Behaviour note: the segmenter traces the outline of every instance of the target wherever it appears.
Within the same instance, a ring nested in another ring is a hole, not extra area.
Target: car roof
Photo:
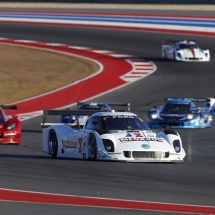
[[[129,112],[98,112],[92,115],[93,116],[120,116],[118,115],[123,116],[123,115],[130,116],[138,116],[136,114]]]

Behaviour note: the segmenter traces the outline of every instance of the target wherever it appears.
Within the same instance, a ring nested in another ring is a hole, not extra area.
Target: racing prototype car
[[[77,159],[100,160],[135,162],[174,162],[183,161],[186,154],[183,148],[180,136],[175,130],[167,130],[157,133],[153,133],[148,127],[136,114],[129,112],[105,112],[85,111],[53,110],[45,110],[44,113],[43,123],[41,125],[43,129],[42,146],[42,151],[54,157],[73,158]],[[91,115],[82,129],[80,127],[76,129],[64,124],[47,126],[47,121],[48,115],[61,115],[66,113],[70,115],[75,115],[77,119],[81,115]]]
[[[155,107],[151,109],[147,112],[147,120],[149,128],[162,128],[167,125],[172,128],[206,128],[210,127],[213,120],[211,116],[215,114],[215,98],[167,98],[165,105],[157,108]],[[203,107],[199,107],[197,108],[194,102],[203,102]]]
[[[80,110],[90,110],[103,111],[105,110],[109,112],[114,110],[110,107],[113,106],[126,106],[128,111],[130,111],[130,103],[112,103],[94,102],[78,102],[77,104],[77,108]],[[63,123],[74,123],[76,119],[75,116],[71,115],[62,115],[60,119],[60,122]],[[79,116],[79,124],[84,125],[87,120],[89,116]]]
[[[21,140],[21,121],[19,120],[17,115],[12,115],[12,117],[9,117],[5,114],[4,109],[10,110],[11,109],[15,109],[18,107],[14,106],[5,106],[1,105],[0,108],[0,144],[20,144]]]
[[[167,45],[166,43],[168,42],[173,43],[173,41],[162,41],[166,44],[164,45],[162,45],[162,57],[166,59],[175,60],[173,61],[195,62],[210,61],[210,53],[208,49],[200,49],[195,42],[196,41],[189,41],[185,40],[183,41],[178,41],[174,44],[176,45]]]

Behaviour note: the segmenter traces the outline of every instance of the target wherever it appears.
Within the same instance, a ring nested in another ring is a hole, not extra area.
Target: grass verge
[[[0,104],[7,104],[28,98],[42,94],[61,87],[69,84],[83,78],[88,76],[98,71],[98,65],[91,61],[80,58],[53,52],[46,51],[29,48],[13,46],[1,44],[0,45]]]

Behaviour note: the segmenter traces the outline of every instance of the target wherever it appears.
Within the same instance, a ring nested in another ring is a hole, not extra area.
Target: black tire
[[[56,134],[54,130],[50,130],[49,137],[49,144],[48,142],[49,146],[49,152],[54,159],[57,155],[58,147],[58,142]]]
[[[91,134],[89,140],[89,145],[88,143],[89,151],[89,160],[96,160],[97,152],[97,144],[95,135]]]
[[[173,56],[175,62],[176,60],[176,53],[174,51],[174,58]]]
[[[167,60],[166,50],[164,48],[164,58]]]

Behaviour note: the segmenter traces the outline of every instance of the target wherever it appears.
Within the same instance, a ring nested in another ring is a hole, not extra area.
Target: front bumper
[[[175,60],[177,61],[188,62],[206,62],[210,61],[210,58],[206,58],[205,56],[201,57],[202,56],[194,58],[192,57],[183,57],[181,58],[176,56]]]
[[[105,160],[116,161],[135,162],[183,162],[183,160],[186,155],[186,154],[183,148],[182,149],[180,153],[172,153],[168,152],[160,151],[130,151],[129,155],[129,157],[127,153],[128,151],[126,151],[126,155],[124,150],[123,152],[107,153],[105,152],[100,149],[97,150],[97,160]],[[139,152],[140,155],[137,158],[137,156],[133,156],[134,154],[134,152]],[[144,156],[147,154],[155,154],[155,156]],[[166,152],[167,153],[169,154],[167,156]],[[141,156],[142,153],[143,156]]]
[[[14,132],[10,131],[9,131],[2,133],[0,136],[0,144],[19,144],[21,141],[21,134],[19,133]]]

